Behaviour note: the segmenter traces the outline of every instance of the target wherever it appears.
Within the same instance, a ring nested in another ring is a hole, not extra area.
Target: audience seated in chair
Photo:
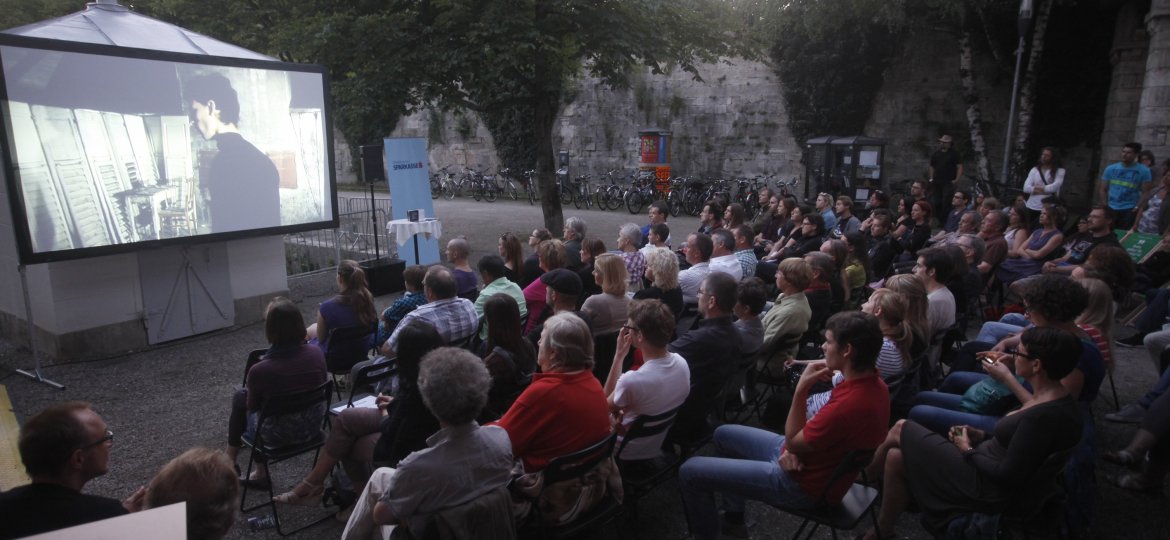
[[[377,462],[396,466],[399,461],[411,453],[425,448],[427,439],[439,429],[438,422],[424,405],[417,383],[420,363],[425,354],[447,344],[433,327],[424,321],[416,320],[400,326],[401,346],[395,361],[398,374],[397,386],[392,396],[378,396],[375,408],[355,407],[344,409],[331,422],[331,429],[325,441],[324,452],[320,454],[310,473],[290,491],[276,496],[274,500],[280,503],[305,506],[319,506],[325,487],[325,482],[337,463],[341,463],[356,492],[360,492],[368,480],[371,464]],[[339,515],[344,516],[349,509],[342,509]]]
[[[374,345],[380,348],[390,336],[405,315],[427,302],[426,296],[423,290],[423,281],[427,268],[421,265],[412,265],[403,270],[405,293],[387,308],[383,311],[377,332]]]
[[[565,267],[571,270],[576,271],[580,269],[585,261],[582,259],[581,254],[587,229],[586,221],[579,217],[574,216],[566,219],[563,228],[563,241],[566,252],[566,263]]]
[[[698,309],[701,317],[695,328],[681,335],[667,346],[670,353],[680,356],[687,364],[690,376],[690,391],[677,416],[668,436],[668,441],[684,443],[698,441],[709,435],[708,417],[715,409],[718,399],[722,399],[724,389],[740,363],[741,351],[741,337],[732,320],[732,312],[736,301],[737,281],[729,274],[712,271],[701,283],[698,296]]]
[[[228,425],[228,444],[224,452],[234,464],[240,450],[242,437],[253,438],[258,428],[256,424],[264,400],[271,396],[307,391],[317,387],[327,380],[325,357],[320,348],[305,342],[305,327],[299,308],[286,298],[278,297],[269,302],[265,317],[265,335],[271,346],[261,361],[254,365],[246,375],[246,387],[238,389],[233,396]],[[252,477],[241,481],[251,482],[258,487],[267,485],[269,481],[266,464],[258,462]],[[299,429],[317,429],[321,426],[305,424],[304,426],[286,426],[290,431],[277,439],[301,440]]]
[[[378,317],[372,296],[368,289],[364,272],[358,263],[352,260],[344,260],[339,263],[337,270],[337,282],[339,293],[321,303],[315,323],[305,329],[311,343],[315,343],[324,351],[328,351],[328,337],[331,330],[336,328],[365,327],[373,329]],[[370,338],[371,342],[365,345],[367,349],[371,347],[375,335],[371,333]]]
[[[650,299],[658,299],[667,305],[675,316],[676,320],[682,315],[684,308],[683,295],[679,283],[679,270],[677,257],[667,248],[652,248],[647,251],[643,247],[647,262],[646,270],[644,276],[649,285],[634,293],[633,299],[637,300]]]
[[[379,537],[378,525],[405,526],[415,538],[426,538],[436,513],[472,501],[507,484],[511,476],[512,454],[507,432],[498,426],[480,427],[475,421],[487,399],[489,375],[482,361],[466,350],[446,347],[427,353],[421,364],[418,383],[423,402],[439,421],[441,430],[428,439],[428,447],[407,456],[394,468],[381,468],[376,471],[362,492],[342,535],[343,539],[365,539]],[[480,532],[464,531],[464,538],[491,533],[485,530]]]
[[[108,473],[108,462],[114,438],[101,417],[85,402],[71,401],[51,406],[31,417],[21,427],[18,445],[21,459],[32,483],[0,493],[0,538],[20,538],[122,515],[140,509],[145,490],[141,488],[123,501],[82,493],[83,488],[91,480]]]
[[[766,286],[760,278],[750,277],[739,282],[737,286],[736,301],[733,311],[736,318],[735,326],[740,336],[741,353],[746,356],[754,355],[758,352],[763,344],[765,330],[763,323],[759,316],[766,304]]]
[[[457,297],[474,302],[479,295],[477,274],[471,267],[469,263],[470,247],[465,237],[460,236],[452,239],[448,243],[446,249],[446,255],[448,262],[451,266],[451,272],[457,284]]]
[[[637,225],[632,223],[626,223],[620,227],[617,243],[617,255],[623,260],[626,270],[627,290],[635,292],[641,289],[643,285],[642,278],[648,263],[640,250],[642,239],[641,231]]]
[[[157,508],[181,502],[186,503],[186,527],[188,540],[217,540],[223,538],[235,523],[236,515],[235,507],[239,498],[239,482],[232,463],[223,453],[205,448],[196,448],[187,451],[170,461],[156,474],[147,487],[143,508]]]
[[[593,339],[588,327],[580,318],[570,313],[559,313],[546,321],[540,340],[538,359],[540,373],[535,374],[531,383],[496,424],[507,430],[515,457],[522,463],[525,475],[538,474],[554,458],[580,450],[606,437],[611,431],[608,406],[601,385],[593,375]],[[561,493],[567,500],[575,501],[582,497],[592,498],[594,503],[604,493],[604,489],[586,490],[585,484],[557,488],[574,490],[576,495]],[[546,522],[560,523],[562,515],[547,511],[542,514]],[[581,507],[572,504],[571,510],[581,513],[589,510],[588,505]]]
[[[613,333],[620,329],[627,318],[630,300],[626,293],[628,282],[627,267],[620,256],[610,253],[599,255],[594,262],[594,279],[603,291],[585,299],[580,311],[588,317],[593,335]],[[632,229],[637,233],[637,228],[631,224]]]
[[[812,269],[803,259],[794,258],[782,260],[775,273],[775,281],[780,293],[773,306],[763,317],[764,335],[763,342],[760,350],[769,353],[764,357],[758,358],[757,366],[761,368],[765,367],[778,374],[786,361],[795,357],[800,344],[794,341],[788,350],[774,351],[776,347],[786,336],[803,334],[808,329],[812,311],[804,292],[812,280]]]
[[[856,312],[845,312],[834,316],[826,323],[825,360],[809,364],[797,385],[783,435],[740,425],[722,425],[714,432],[715,457],[691,457],[679,470],[679,483],[693,536],[701,540],[719,538],[720,525],[714,494],[723,493],[724,525],[744,533],[744,503],[747,498],[790,507],[810,508],[825,489],[829,476],[851,451],[875,448],[882,440],[889,417],[888,391],[876,372],[875,363],[882,345],[881,329],[874,316]],[[826,381],[834,370],[842,371],[846,378],[834,391],[832,398],[815,418],[806,421],[805,404],[810,387],[818,381]],[[829,487],[825,499],[828,504],[838,503],[854,479],[849,479]]]
[[[486,422],[496,420],[509,409],[516,398],[528,385],[537,367],[535,347],[521,334],[521,322],[516,301],[507,294],[497,293],[488,299],[485,308],[485,317],[492,322],[487,339],[481,344],[477,353],[483,360],[491,377],[491,385],[488,400],[479,419]]]
[[[517,304],[520,318],[524,318],[528,314],[526,302],[521,288],[506,277],[506,267],[503,259],[495,255],[486,255],[479,260],[477,267],[484,286],[474,302],[474,307],[478,318],[484,323],[478,337],[480,341],[487,339],[490,320],[484,320],[485,304],[493,294],[504,294],[512,298]]]
[[[666,306],[658,300],[638,300],[631,304],[628,321],[618,335],[616,352],[604,387],[614,424],[620,435],[640,415],[658,415],[678,408],[688,396],[690,385],[690,375],[687,363],[681,356],[668,350],[667,346],[674,329],[674,317]],[[631,442],[622,454],[623,460],[648,460],[656,458],[661,454],[660,448],[666,432],[656,437],[649,437]],[[639,349],[644,360],[639,370],[622,373],[624,360],[633,346]]]
[[[1081,420],[1075,398],[1062,382],[1075,367],[1081,345],[1074,334],[1055,328],[1032,328],[1025,331],[1016,353],[1001,357],[1000,362],[1010,362],[1034,389],[1033,398],[1022,409],[1002,419],[990,429],[983,430],[964,425],[953,425],[943,436],[911,420],[899,421],[890,431],[869,468],[870,478],[883,477],[883,495],[877,531],[868,531],[866,539],[893,537],[898,517],[913,500],[924,514],[923,521],[929,530],[939,533],[957,515],[969,513],[998,514],[1028,500],[1023,495],[1035,488],[1049,485],[1061,467],[1044,472],[1042,466],[1052,455],[1070,451],[1081,439]]]
[[[577,274],[566,269],[556,269],[542,275],[540,279],[546,287],[546,302],[551,312],[550,316],[562,313],[570,313],[585,321],[588,326],[589,321],[586,315],[576,309],[579,303],[579,297],[582,293],[582,283]],[[540,323],[526,333],[526,337],[534,346],[538,344],[545,324]]]
[[[407,314],[400,325],[381,348],[381,352],[387,356],[393,356],[397,350],[399,329],[405,324],[415,320],[421,320],[433,326],[446,343],[451,344],[465,340],[473,335],[478,327],[478,319],[473,303],[465,299],[456,297],[457,283],[449,269],[436,265],[429,268],[424,278],[424,292],[429,302]]]
[[[710,271],[709,263],[713,249],[713,243],[709,235],[701,233],[691,233],[682,249],[682,253],[689,267],[679,272],[678,281],[682,294],[684,304],[695,303],[698,287],[702,280]]]
[[[523,290],[529,316],[527,326],[523,331],[530,332],[549,315],[546,311],[547,304],[546,283],[540,279],[535,279]],[[563,244],[558,239],[542,241],[536,248],[540,270],[542,274],[564,267],[565,263],[566,252]]]

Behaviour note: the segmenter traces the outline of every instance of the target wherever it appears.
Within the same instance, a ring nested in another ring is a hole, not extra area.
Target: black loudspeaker
[[[372,295],[380,296],[405,290],[403,274],[405,267],[405,261],[398,259],[379,259],[359,263],[365,273],[369,289]]]
[[[362,168],[362,173],[364,181],[368,183],[377,183],[386,181],[383,148],[381,145],[362,145],[360,149]]]

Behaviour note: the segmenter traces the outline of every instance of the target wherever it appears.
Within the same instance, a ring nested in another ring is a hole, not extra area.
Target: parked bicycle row
[[[706,201],[718,198],[729,203],[739,203],[744,207],[746,215],[753,218],[763,211],[759,202],[759,190],[769,188],[785,197],[795,197],[796,178],[776,180],[774,174],[727,178],[708,178],[676,176],[661,182],[653,172],[644,170],[632,172],[616,169],[598,175],[586,174],[571,177],[566,169],[557,170],[557,192],[563,205],[571,204],[576,208],[617,210],[623,207],[632,214],[640,213],[644,207],[657,200],[665,201],[673,217],[681,214],[698,215]],[[450,200],[467,192],[477,201],[493,202],[502,196],[516,201],[526,197],[531,205],[542,199],[532,170],[516,173],[506,168],[492,174],[468,167],[456,172],[450,165],[431,173],[430,184],[432,198],[444,197]]]

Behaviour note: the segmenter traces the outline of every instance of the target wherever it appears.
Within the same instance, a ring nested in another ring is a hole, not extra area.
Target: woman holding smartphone
[[[1050,458],[1074,448],[1081,439],[1081,423],[1076,400],[1060,381],[1076,367],[1082,344],[1074,334],[1060,329],[1032,327],[1023,332],[1018,349],[998,357],[993,369],[1006,368],[1003,363],[1012,362],[1016,372],[1027,380],[1034,390],[1033,399],[1000,420],[990,432],[963,426],[954,426],[946,438],[910,420],[899,421],[889,432],[887,440],[879,447],[869,468],[870,478],[884,477],[884,486],[878,526],[882,538],[893,537],[896,521],[912,499],[923,510],[923,524],[930,530],[941,530],[957,515],[972,513],[996,514],[1039,494],[1063,467],[1044,467]],[[865,539],[880,538],[875,530],[869,530]]]

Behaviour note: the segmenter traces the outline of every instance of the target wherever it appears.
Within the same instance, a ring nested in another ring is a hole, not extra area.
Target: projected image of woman
[[[213,73],[193,77],[185,83],[185,96],[190,102],[190,117],[192,125],[197,128],[204,138],[215,142],[218,152],[200,177],[200,184],[206,196],[210,220],[210,232],[214,233],[277,226],[281,225],[278,172],[270,158],[242,137],[237,126],[240,115],[240,104],[237,94],[225,76]]]

